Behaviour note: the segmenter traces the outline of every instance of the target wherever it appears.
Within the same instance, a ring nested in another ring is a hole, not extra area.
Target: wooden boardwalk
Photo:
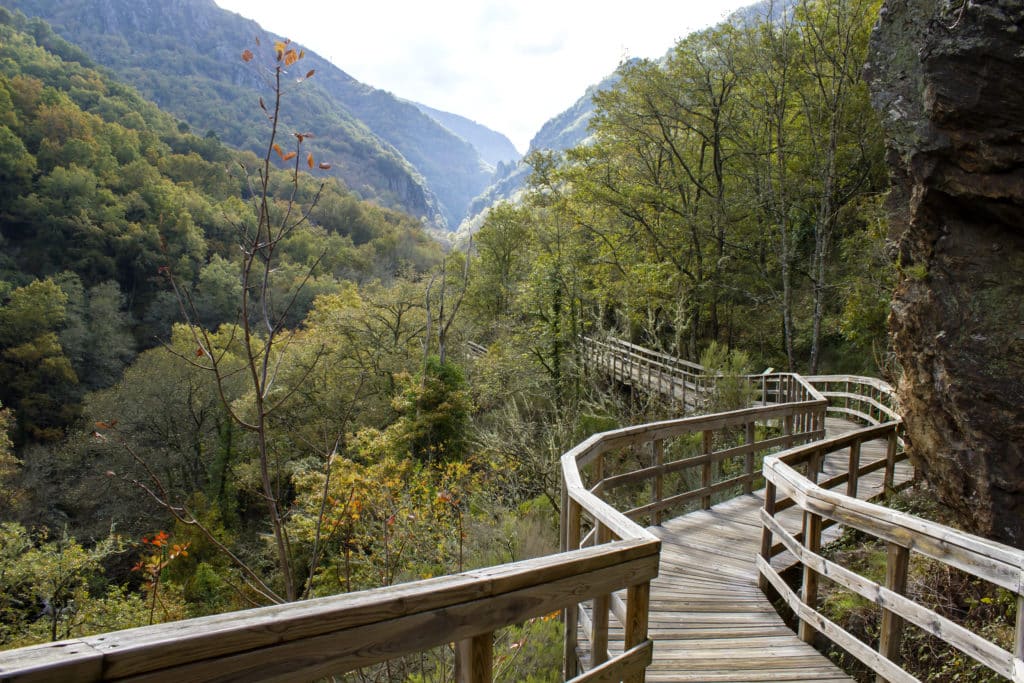
[[[763,490],[726,501],[706,510],[693,512],[648,529],[662,539],[660,573],[651,585],[650,635],[654,642],[654,661],[647,670],[647,682],[746,681],[798,682],[851,680],[829,660],[797,637],[781,618],[759,588],[755,557],[760,549],[762,528],[758,513],[763,504]],[[862,479],[859,494],[862,499],[875,495],[881,490],[881,471]],[[885,458],[885,442],[872,442],[863,445],[862,458],[867,462]],[[839,435],[857,428],[852,422],[829,417],[825,425],[829,436]],[[787,528],[798,530],[803,522],[798,507],[779,514]],[[847,463],[834,454],[825,462],[825,473],[844,472]],[[609,634],[611,651],[621,651],[622,632],[613,630]],[[910,465],[902,462],[897,468],[897,482],[910,477]],[[787,561],[783,555],[775,563]]]

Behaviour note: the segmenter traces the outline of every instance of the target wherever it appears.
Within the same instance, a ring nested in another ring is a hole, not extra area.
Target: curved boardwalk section
[[[662,526],[649,529],[663,541],[659,577],[653,580],[649,621],[650,637],[655,643],[655,654],[646,679],[653,682],[686,681],[825,681],[852,680],[826,658],[804,642],[787,626],[758,586],[758,573],[755,559],[761,549],[762,535],[760,511],[764,504],[763,489],[665,522]],[[871,498],[881,492],[883,476],[880,472],[860,478],[859,498]],[[886,457],[884,440],[863,444],[861,451],[862,463],[867,466]],[[826,419],[827,436],[835,436],[854,430],[858,426],[839,418]],[[795,532],[801,529],[802,517],[795,508],[779,514],[783,524]],[[823,479],[845,470],[847,463],[835,455],[825,460]],[[908,464],[897,464],[896,481],[904,481],[911,475]],[[775,564],[786,564],[786,557],[779,557]]]

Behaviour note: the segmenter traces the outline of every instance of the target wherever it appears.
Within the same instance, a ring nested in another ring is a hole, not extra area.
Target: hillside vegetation
[[[264,119],[255,104],[262,90],[260,81],[236,59],[241,47],[260,37],[268,44],[279,39],[245,18],[217,7],[212,0],[181,0],[171,3],[154,0],[96,0],[65,2],[58,0],[14,0],[6,5],[47,20],[57,33],[81,47],[95,62],[111,69],[118,78],[136,87],[143,95],[187,123],[201,136],[210,130],[230,145],[259,153]],[[410,103],[360,82],[313,53],[308,53],[302,68],[315,70],[319,76],[307,88],[295,89],[292,108],[284,114],[289,125],[316,131],[319,136],[309,144],[312,151],[333,164],[332,172],[361,196],[425,219],[435,227],[455,229],[470,202],[486,185],[492,171],[473,146]]]

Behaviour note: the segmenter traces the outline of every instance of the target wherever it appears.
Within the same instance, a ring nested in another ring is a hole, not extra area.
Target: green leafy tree
[[[17,442],[29,438],[39,441],[52,441],[61,438],[64,429],[77,415],[77,405],[74,399],[74,388],[78,381],[76,374],[59,341],[58,333],[65,320],[67,295],[50,279],[34,282],[14,290],[0,309],[0,401],[14,409],[19,421]]]
[[[53,641],[147,624],[147,606],[140,595],[131,593],[122,587],[108,585],[103,579],[103,562],[128,551],[118,538],[110,537],[87,549],[65,534],[52,539],[44,532],[32,534],[19,524],[0,522],[0,616],[0,645],[13,647],[48,641]],[[173,612],[166,615],[173,618]]]

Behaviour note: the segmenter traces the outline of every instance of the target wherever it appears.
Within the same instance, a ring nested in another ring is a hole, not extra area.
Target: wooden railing
[[[829,402],[829,413],[866,425],[872,425],[901,419],[893,388],[882,380],[869,377],[845,375],[816,375],[803,378],[815,387]]]
[[[134,681],[298,681],[330,676],[455,641],[457,681],[480,682],[492,680],[492,634],[496,629],[560,610],[583,599],[623,589],[641,593],[657,573],[660,542],[641,528],[619,526],[616,531],[624,540],[562,554],[374,590],[138,628],[0,653],[0,681],[102,681],[129,678]],[[650,660],[651,646],[642,627],[632,630],[637,646],[619,661],[623,670],[641,671]],[[605,680],[596,674],[576,681]],[[644,608],[635,620],[647,619]]]
[[[723,413],[658,422],[596,434],[562,456],[563,492],[561,548],[563,552],[647,533],[634,520],[658,524],[669,509],[677,511],[690,504],[709,509],[716,496],[729,497],[745,492],[750,494],[761,474],[754,462],[766,454],[823,437],[826,400],[797,375],[759,376],[761,397],[780,403]],[[565,610],[565,673],[568,678],[585,669],[590,673],[629,654],[646,635],[648,587],[636,586],[626,592],[625,600],[611,592]],[[614,655],[608,648],[609,623],[612,616],[621,624],[625,633],[624,654]],[[581,630],[585,643],[578,642]]]
[[[763,587],[771,586],[783,599],[799,620],[799,636],[808,643],[819,633],[874,670],[882,681],[917,681],[899,665],[898,658],[904,622],[910,622],[1014,682],[1024,683],[1024,552],[855,498],[859,479],[883,468],[885,488],[892,488],[895,463],[902,459],[898,438],[899,422],[891,421],[820,442],[793,448],[765,460],[764,473],[767,481],[762,519],[764,534],[758,565]],[[1013,654],[905,596],[911,552],[927,557],[1008,590],[1017,596],[1017,620]],[[837,523],[884,541],[887,548],[887,566],[883,585],[821,556],[822,529]],[[818,609],[818,587],[822,577],[881,607],[878,649],[874,649],[825,617]],[[791,588],[772,565],[772,558],[786,551],[803,567],[800,593]],[[818,483],[820,464],[827,454],[840,452],[849,457],[848,472]],[[795,505],[803,510],[803,531],[793,535],[776,519],[779,512]],[[886,458],[862,465],[859,460],[862,444],[878,439],[886,441]],[[829,490],[846,482],[846,494]]]
[[[636,345],[616,337],[598,338],[582,337],[582,349],[585,361],[589,364],[598,365],[614,379],[629,384],[639,383],[648,391],[662,395],[689,407],[699,406],[713,385],[714,377],[709,375],[701,365]]]

